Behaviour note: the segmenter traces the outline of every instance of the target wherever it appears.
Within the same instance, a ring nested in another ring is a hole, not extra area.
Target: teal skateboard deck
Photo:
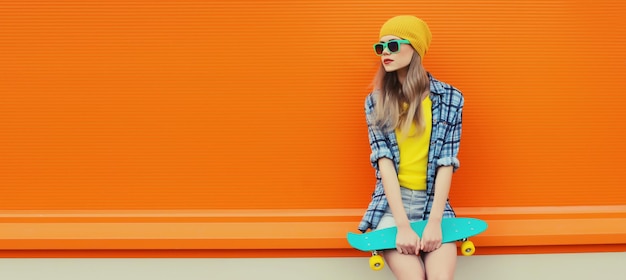
[[[359,234],[348,232],[347,239],[350,245],[354,248],[363,251],[375,251],[396,248],[396,241],[397,227],[392,227]],[[444,218],[441,223],[442,231],[442,243],[460,241],[479,234],[483,232],[487,229],[487,223],[483,220],[472,218]],[[428,221],[411,222],[411,227],[417,234],[420,238]]]

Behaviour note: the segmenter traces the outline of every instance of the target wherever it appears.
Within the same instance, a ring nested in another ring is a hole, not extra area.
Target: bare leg
[[[410,255],[402,254],[395,250],[387,250],[383,252],[383,256],[387,264],[393,273],[397,280],[424,280],[425,278],[424,267],[420,256],[414,255]]]
[[[457,253],[457,248],[455,243],[445,243],[438,249],[432,252],[424,254],[424,259],[425,267],[427,278],[429,280],[453,280],[456,265]]]

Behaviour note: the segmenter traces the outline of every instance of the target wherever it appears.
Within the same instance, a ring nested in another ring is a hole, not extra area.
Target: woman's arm
[[[406,254],[419,254],[420,241],[419,236],[414,232],[410,226],[410,222],[405,211],[401,195],[400,187],[394,162],[388,158],[382,158],[378,160],[379,172],[380,172],[383,186],[387,200],[395,221],[398,231],[396,238],[396,248],[399,253]]]
[[[436,177],[435,182],[435,194],[433,204],[430,213],[429,221],[437,222],[441,222],[446,203],[448,199],[449,193],[451,187],[451,183],[453,172],[453,166],[442,166],[438,168]]]
[[[366,99],[365,104],[366,122],[367,122],[369,142],[371,150],[370,160],[374,168],[378,170],[382,181],[384,192],[395,220],[397,226],[401,227],[408,226],[409,222],[408,218],[404,209],[401,197],[400,188],[394,161],[392,159],[393,155],[385,135],[380,128],[373,124],[374,114],[376,103],[376,98],[374,94],[369,94]]]
[[[437,162],[437,168],[435,178],[434,191],[435,191],[433,204],[430,213],[429,221],[440,222],[443,217],[443,213],[447,202],[451,186],[452,176],[455,170],[459,168],[459,163],[458,156],[462,130],[463,99],[461,98],[459,102],[459,107],[456,113],[454,120],[451,125],[445,139],[442,149],[442,156]]]
[[[453,171],[453,166],[443,166],[437,169],[437,175],[435,181],[435,194],[429,218],[423,234],[420,246],[421,250],[428,252],[434,251],[440,247],[442,243],[442,236],[441,223],[443,214],[450,190]]]
[[[396,223],[397,227],[407,227],[410,223],[403,205],[401,196],[400,187],[394,163],[390,158],[382,158],[378,160],[379,169],[385,194]]]

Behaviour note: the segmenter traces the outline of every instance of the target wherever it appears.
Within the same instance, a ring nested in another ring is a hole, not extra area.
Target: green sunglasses
[[[377,43],[373,45],[376,54],[380,56],[381,56],[386,48],[389,49],[390,53],[395,53],[399,51],[400,49],[400,45],[403,44],[410,44],[410,40],[392,40],[392,41]]]

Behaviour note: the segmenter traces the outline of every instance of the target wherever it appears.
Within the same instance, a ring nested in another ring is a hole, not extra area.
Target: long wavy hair
[[[425,120],[422,111],[421,101],[430,94],[430,82],[426,71],[423,67],[420,56],[415,51],[409,64],[406,78],[404,84],[400,84],[396,71],[390,72],[386,72],[384,68],[381,64],[373,82],[374,91],[378,91],[373,124],[387,132],[399,128],[404,137],[408,136],[412,123],[416,125],[416,133],[421,134],[424,130],[424,126]],[[402,104],[408,104],[407,108]]]

